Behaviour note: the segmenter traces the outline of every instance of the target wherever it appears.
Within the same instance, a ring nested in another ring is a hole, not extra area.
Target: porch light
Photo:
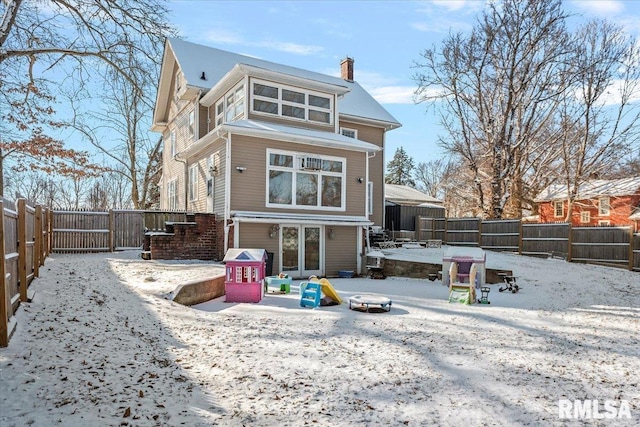
[[[270,238],[274,238],[276,236],[279,229],[279,225],[275,225],[275,224],[271,226],[269,232],[269,236]]]
[[[335,230],[332,228],[331,227],[328,231],[328,235],[329,239],[334,239],[335,237]]]

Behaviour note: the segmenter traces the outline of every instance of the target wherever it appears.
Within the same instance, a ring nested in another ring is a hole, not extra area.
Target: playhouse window
[[[268,150],[267,206],[277,207],[308,208],[335,210],[344,210],[345,203],[345,181],[346,159],[296,153],[277,152]]]

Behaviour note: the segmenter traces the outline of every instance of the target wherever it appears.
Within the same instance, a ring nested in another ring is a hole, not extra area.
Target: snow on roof
[[[622,196],[636,194],[640,189],[640,176],[627,178],[608,180],[593,180],[587,181],[579,186],[577,200],[591,199],[604,196]],[[545,188],[534,200],[536,202],[567,199],[568,195],[566,185],[560,184],[552,184]]]
[[[426,204],[430,205],[434,204],[438,206],[435,207],[441,207],[442,201],[430,196],[415,189],[405,185],[385,184],[385,199],[389,201],[400,202],[404,201],[414,204]]]
[[[339,108],[340,114],[385,122],[397,128],[402,125],[388,112],[367,92],[358,83],[346,81],[341,78],[267,61],[257,58],[238,54],[169,37],[168,42],[175,55],[177,61],[188,85],[194,86],[206,90],[210,89],[230,71],[236,64],[245,64],[288,75],[338,86],[346,87],[351,90],[339,102]],[[206,80],[200,79],[204,71]]]
[[[265,249],[251,249],[233,248],[229,248],[223,260],[223,263],[230,261],[263,261],[267,256]]]
[[[307,143],[318,146],[318,145],[335,148],[372,153],[381,150],[379,146],[335,133],[294,127],[284,125],[253,120],[240,120],[223,124],[221,129],[230,131],[233,133],[251,136],[257,136],[268,137],[269,139],[286,140],[301,143]]]

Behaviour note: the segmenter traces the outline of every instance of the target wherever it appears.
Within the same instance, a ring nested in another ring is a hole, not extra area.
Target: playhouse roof
[[[235,248],[231,248],[227,250],[227,251],[223,260],[224,263],[231,261],[263,261],[267,259],[267,255],[266,250],[262,249],[249,249]]]

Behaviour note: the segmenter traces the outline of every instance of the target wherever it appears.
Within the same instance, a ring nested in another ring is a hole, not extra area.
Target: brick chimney
[[[354,59],[349,57],[347,57],[341,61],[341,78],[350,82],[353,82],[353,69]]]

